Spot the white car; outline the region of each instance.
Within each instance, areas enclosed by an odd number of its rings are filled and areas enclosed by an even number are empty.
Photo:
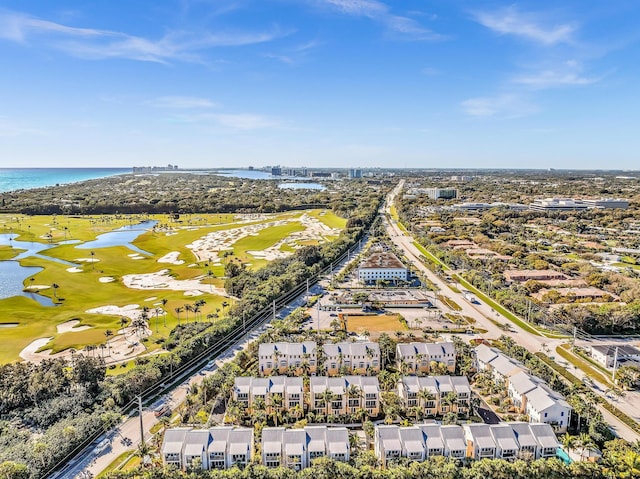
[[[109,448],[110,444],[110,443],[109,439],[103,439],[95,448],[95,452],[98,456],[104,452]]]

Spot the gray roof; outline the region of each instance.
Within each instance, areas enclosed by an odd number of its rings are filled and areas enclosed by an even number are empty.
[[[618,357],[633,356],[640,355],[640,349],[637,348],[631,345],[615,344],[606,344],[604,345],[596,345],[592,346],[592,350],[595,350],[605,355],[613,357],[615,354],[615,349],[618,348]]]
[[[207,430],[192,430],[187,432],[184,439],[183,453],[187,456],[200,456],[204,452],[208,450],[209,443],[211,439],[210,432]]]
[[[457,451],[461,450],[465,450],[467,445],[462,428],[461,426],[455,425],[446,425],[440,427],[440,434],[443,439],[446,449],[451,450]]]
[[[265,343],[261,343],[259,346],[259,356],[274,356],[275,351],[279,351],[284,356],[292,356],[296,355],[301,356],[304,354],[314,355],[317,347],[316,343],[312,341],[306,341],[304,342],[287,342]]]
[[[530,424],[525,422],[514,422],[509,424],[510,425],[521,447],[533,446],[538,447],[538,442],[530,427]],[[551,427],[547,424],[544,425]]]
[[[189,426],[184,428],[172,428],[165,431],[162,447],[162,454],[176,454],[181,453],[184,442],[185,437],[188,432],[192,430]]]
[[[481,448],[492,448],[496,447],[495,442],[491,433],[490,426],[485,424],[466,424],[462,426],[467,432],[469,437],[471,438],[475,445]]]
[[[551,394],[541,386],[540,386],[527,393],[527,405],[539,413],[551,407],[556,406],[564,407],[570,409],[569,404],[560,396],[556,394]]]
[[[441,426],[437,424],[426,424],[417,426],[422,431],[425,436],[425,445],[427,449],[444,449],[444,442],[440,433]]]
[[[519,362],[508,357],[503,355],[500,355],[494,359],[490,363],[491,367],[503,376],[508,377],[518,372],[515,369],[526,370],[526,367]]]
[[[490,426],[491,434],[495,441],[498,446],[503,450],[519,450],[518,442],[514,433],[513,429],[507,424],[496,424]]]
[[[531,430],[539,444],[544,448],[548,448],[559,447],[560,445],[552,427],[548,424],[540,423],[534,423],[529,425]]]
[[[518,373],[514,375],[509,378],[509,387],[514,389],[519,395],[524,395],[536,388],[540,384],[541,380],[523,371]]]
[[[476,356],[477,360],[484,363],[488,363],[497,357],[500,353],[495,349],[483,344],[481,344],[476,347],[475,352],[476,350]]]

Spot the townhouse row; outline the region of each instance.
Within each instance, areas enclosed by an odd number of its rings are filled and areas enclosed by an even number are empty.
[[[374,453],[384,466],[405,457],[415,461],[424,461],[437,455],[459,459],[475,459],[496,458],[510,460],[518,458],[531,459],[555,457],[559,444],[551,426],[543,423],[512,422],[493,425],[479,424],[452,425],[424,424],[405,427],[394,425],[377,425],[374,432]],[[198,430],[187,427],[167,430],[161,447],[162,463],[181,469],[197,468],[205,470],[214,469],[227,469],[235,466],[242,468],[255,459],[254,429],[222,426],[203,430]],[[345,426],[307,426],[297,429],[288,429],[281,427],[268,427],[263,429],[260,450],[260,461],[267,467],[287,467],[297,471],[310,466],[313,460],[320,457],[328,457],[337,461],[348,462],[351,456],[349,432]]]
[[[551,425],[539,423],[513,422],[493,425],[481,424],[450,425],[426,424],[403,427],[392,425],[380,425],[375,428],[374,447],[376,455],[384,465],[402,458],[418,461],[423,461],[435,456],[442,456],[460,459],[499,459],[512,460],[517,458],[532,459],[555,457],[559,444]]]
[[[556,432],[566,432],[569,424],[572,409],[562,395],[553,390],[541,379],[529,373],[528,369],[520,362],[505,355],[498,350],[484,345],[479,345],[475,350],[478,370],[486,370],[490,371],[495,382],[506,389],[508,396],[513,400],[513,405],[519,413],[529,415],[530,422],[551,424]]]
[[[375,342],[344,342],[323,344],[319,351],[315,342],[307,341],[298,343],[282,342],[260,344],[258,353],[259,363],[259,375],[266,376],[273,374],[325,374],[331,376],[345,373],[354,375],[363,374],[373,375],[381,370],[381,358],[379,345]],[[450,372],[455,372],[456,360],[455,348],[452,342],[432,343],[411,342],[398,344],[396,350],[397,368],[405,374],[431,373],[436,363]]]
[[[378,344],[374,342],[343,342],[332,344],[324,344],[321,349],[322,363],[322,371],[320,368],[317,344],[311,341],[296,343],[288,342],[266,343],[260,344],[258,352],[259,368],[259,375],[266,376],[273,374],[305,374],[312,375],[320,373],[330,375],[337,375],[345,371],[350,374],[374,374],[380,372],[380,349]]]
[[[275,410],[296,412],[300,415],[306,410],[319,414],[333,415],[352,414],[362,409],[371,417],[380,415],[380,387],[378,378],[370,376],[345,376],[341,377],[313,376],[309,378],[308,395],[306,400],[304,383],[302,377],[271,376],[266,378],[250,377],[239,377],[235,379],[232,397],[236,401],[245,406],[249,412],[258,404],[269,414]],[[449,412],[468,413],[470,405],[471,389],[467,378],[454,376],[429,376],[423,377],[407,376],[401,378],[397,386],[398,394],[407,409],[417,415],[418,408],[426,416],[442,415]]]

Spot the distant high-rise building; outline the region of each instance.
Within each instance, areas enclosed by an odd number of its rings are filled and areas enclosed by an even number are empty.
[[[362,170],[360,169],[350,169],[349,172],[349,178],[351,179],[355,179],[362,178]]]
[[[435,200],[440,199],[453,199],[457,198],[457,189],[453,188],[426,188],[426,192],[429,197],[430,198]]]
[[[282,175],[282,171],[281,167],[277,166],[275,166],[271,168],[271,175],[274,176],[280,176]]]

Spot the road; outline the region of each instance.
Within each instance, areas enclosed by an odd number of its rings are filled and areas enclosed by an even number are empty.
[[[554,351],[564,340],[535,335],[521,328],[499,313],[478,298],[478,303],[472,304],[461,294],[451,289],[448,283],[425,266],[419,258],[423,255],[414,244],[414,238],[403,232],[394,219],[385,220],[386,228],[391,239],[394,243],[426,278],[437,286],[441,295],[453,301],[461,307],[461,314],[473,318],[476,322],[476,326],[486,330],[485,339],[496,339],[502,335],[510,337],[518,344],[533,352],[549,350]],[[599,407],[604,417],[614,432],[624,439],[633,442],[640,439],[640,435],[632,430],[616,417],[603,408]],[[640,400],[637,394],[629,394],[625,397],[613,404],[623,412],[636,420],[640,420]],[[404,185],[403,179],[390,194],[385,204],[385,218],[391,218],[390,210],[394,198],[402,189]],[[596,383],[597,387],[592,390],[607,401],[611,400],[604,393],[608,386]],[[500,323],[506,323],[510,325],[510,330],[503,329],[494,324],[489,318]],[[582,371],[574,368],[571,372],[580,379],[586,376]],[[458,291],[460,285],[454,285]],[[566,367],[563,362],[561,366]]]

